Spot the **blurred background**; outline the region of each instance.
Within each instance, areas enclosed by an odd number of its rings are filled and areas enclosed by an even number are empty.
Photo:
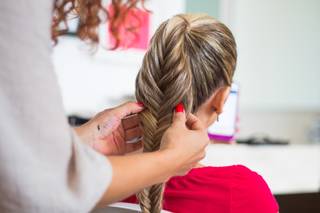
[[[62,37],[54,50],[53,59],[62,92],[67,115],[75,115],[88,118],[103,109],[114,106],[128,100],[134,100],[134,84],[148,41],[161,22],[176,14],[188,12],[197,13],[206,13],[218,19],[227,25],[234,34],[238,47],[238,62],[234,81],[239,85],[239,110],[236,139],[243,141],[256,140],[255,145],[215,145],[209,146],[207,156],[203,163],[210,165],[218,165],[243,164],[256,171],[264,177],[280,203],[280,212],[320,212],[320,82],[320,1],[316,0],[176,0],[147,0],[145,6],[151,13],[141,10],[142,23],[140,39],[130,49],[126,48],[131,41],[121,45],[125,47],[115,51],[108,50],[113,45],[108,32],[107,23],[100,26],[101,43],[94,55],[90,47],[76,39],[73,35],[72,29],[77,27],[76,19],[70,22],[70,35]],[[265,139],[270,142],[285,141],[289,145],[268,145]]]

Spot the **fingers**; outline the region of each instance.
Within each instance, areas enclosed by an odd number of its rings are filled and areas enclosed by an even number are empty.
[[[137,114],[135,114],[127,116],[122,119],[122,125],[124,129],[129,129],[134,127],[139,126],[140,120]]]
[[[134,114],[141,112],[144,108],[143,104],[138,102],[127,102],[113,109],[112,109],[115,115],[116,115],[120,118],[124,118],[124,117],[129,115]]]
[[[113,154],[117,154],[122,155],[126,153],[126,145],[124,141],[123,133],[120,131],[114,131],[112,135],[113,135],[113,140],[115,147],[115,153]]]
[[[187,117],[187,119],[186,123],[189,129],[194,130],[203,130],[204,128],[204,127],[202,123],[196,116],[191,113],[189,113]]]
[[[173,118],[173,125],[187,125],[189,129],[194,130],[203,130],[204,128],[203,124],[202,123],[196,116],[191,113],[188,114],[187,119],[186,117],[184,107],[182,103],[181,103],[176,106],[175,111]]]
[[[125,141],[129,142],[132,141],[131,143],[136,143],[142,136],[142,131],[139,124],[140,124],[140,120],[137,114],[136,114],[125,117],[122,121],[122,126],[123,128]]]
[[[178,125],[180,126],[185,125],[186,119],[186,117],[184,107],[182,103],[180,103],[176,106],[175,111],[175,112],[173,116],[173,122],[172,120],[173,125]]]
[[[131,129],[129,129],[125,130],[125,140],[128,141],[132,140],[136,138],[140,138],[142,136],[142,132],[139,126]]]
[[[128,153],[138,150],[142,148],[142,142],[140,139],[138,142],[134,143],[126,143],[126,153]]]

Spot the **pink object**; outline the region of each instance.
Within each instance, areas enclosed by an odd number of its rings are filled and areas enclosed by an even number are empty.
[[[146,11],[136,8],[129,11],[123,23],[119,29],[120,31],[119,36],[121,39],[119,45],[120,48],[130,48],[143,49],[143,50],[147,49],[149,39],[150,17],[150,13]],[[108,39],[111,47],[115,47],[115,39],[111,36],[109,25],[107,28],[108,35]],[[110,5],[108,10],[111,14],[113,11]],[[121,9],[125,10],[126,8],[124,7]]]
[[[205,167],[192,169],[186,176],[180,177],[172,177],[166,184],[163,206],[165,210],[171,211],[177,213],[190,213],[194,212],[209,213],[213,212],[218,213],[277,213],[279,208],[277,203],[264,179],[258,174],[243,166],[239,165],[233,165],[235,166],[219,167]],[[125,200],[124,202],[137,203],[137,197],[133,196]]]

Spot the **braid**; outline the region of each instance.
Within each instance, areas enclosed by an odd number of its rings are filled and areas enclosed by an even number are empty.
[[[152,44],[145,56],[143,61],[143,65],[137,77],[137,82],[144,82],[144,84],[139,86],[136,90],[137,99],[141,100],[145,105],[147,109],[139,116],[142,122],[144,139],[143,143],[144,147],[144,152],[150,152],[159,150],[162,136],[163,134],[170,125],[172,121],[172,110],[174,106],[183,101],[188,101],[187,97],[191,87],[191,76],[187,68],[187,61],[185,57],[184,49],[183,34],[185,30],[182,28],[171,31],[168,36],[173,39],[163,39],[162,37],[169,22],[162,24],[152,40]],[[164,184],[156,184],[138,194],[139,201],[143,212],[149,212],[156,213],[161,211],[162,207],[162,200]],[[177,86],[179,81],[186,84],[182,87]]]
[[[152,152],[160,149],[162,136],[172,122],[172,111],[176,105],[182,102],[184,104],[187,113],[195,110],[201,104],[222,84],[229,85],[234,71],[236,58],[235,43],[232,34],[224,25],[212,18],[207,16],[178,15],[162,23],[153,37],[149,48],[144,57],[142,66],[138,74],[136,81],[136,96],[137,100],[143,102],[146,108],[140,115],[140,118],[143,131],[143,152]],[[164,184],[160,183],[144,189],[137,194],[142,212],[147,213],[157,213],[161,211],[163,198]]]

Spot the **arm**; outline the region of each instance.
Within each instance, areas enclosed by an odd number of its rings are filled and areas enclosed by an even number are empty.
[[[142,189],[151,185],[163,182],[175,175],[183,175],[196,165],[198,161],[204,157],[204,150],[209,141],[206,131],[198,119],[190,113],[187,119],[184,111],[179,111],[174,114],[173,123],[163,135],[160,150],[155,152],[121,156],[110,156],[108,158],[113,168],[113,175],[111,183],[109,187],[100,200],[97,206],[100,207],[113,202],[120,200],[137,192]],[[127,103],[111,110],[107,110],[105,114],[103,113],[93,119],[90,123],[95,125],[86,125],[80,132],[94,132],[89,130],[98,125],[104,126],[103,121],[115,115],[120,111],[124,117],[129,112],[142,110],[133,103]],[[104,141],[105,144],[114,144],[109,141]],[[90,144],[94,144],[95,142],[86,141]],[[96,138],[94,137],[86,137],[89,138]],[[84,135],[89,135],[85,133]]]
[[[125,156],[114,156],[108,158],[111,163],[113,167],[113,173],[112,182],[100,201],[98,207],[123,199],[137,192],[143,188],[147,187],[151,185],[166,181],[169,178],[174,174],[175,166],[170,159],[170,154],[163,151],[156,151],[158,152],[140,154]]]

